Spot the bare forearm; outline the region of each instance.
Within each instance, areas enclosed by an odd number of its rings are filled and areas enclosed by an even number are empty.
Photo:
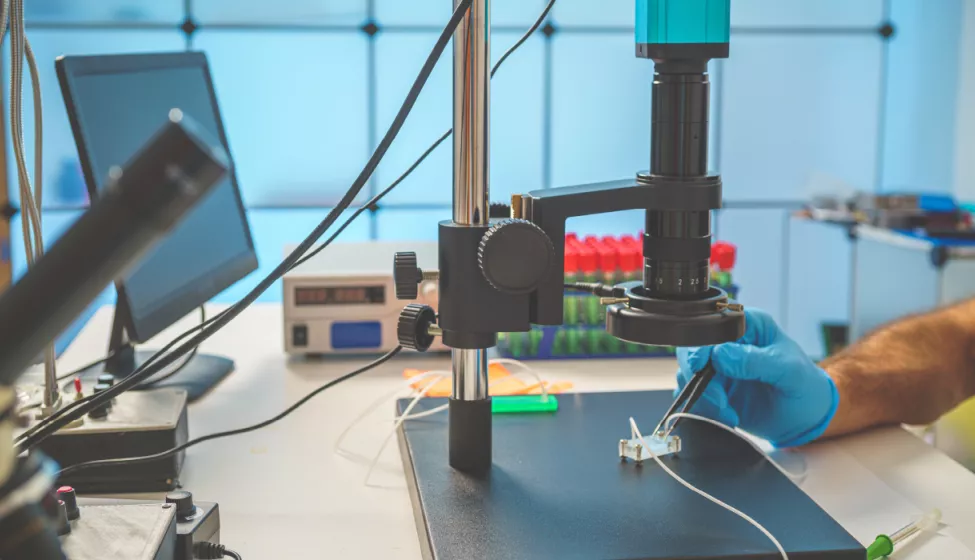
[[[884,424],[925,424],[931,422],[975,394],[975,299],[961,304],[901,320],[878,330],[839,354],[824,361],[820,364],[835,381],[840,393],[839,408],[824,437],[836,436]]]

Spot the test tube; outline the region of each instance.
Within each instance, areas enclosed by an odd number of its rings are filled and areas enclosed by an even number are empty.
[[[584,243],[580,243],[577,247],[579,255],[580,272],[584,282],[591,283],[599,282],[597,253],[591,247]],[[601,305],[599,302],[599,297],[594,295],[586,295],[579,298],[582,305],[581,313],[582,323],[587,324],[599,324],[599,309]]]
[[[578,243],[575,234],[567,234],[565,241],[564,280],[566,284],[573,284],[581,281],[580,277]],[[580,305],[581,299],[578,293],[573,292],[564,295],[563,302],[564,306],[563,325],[573,325],[579,322]]]

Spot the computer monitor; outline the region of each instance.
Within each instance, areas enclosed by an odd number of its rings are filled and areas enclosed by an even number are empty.
[[[212,141],[230,153],[205,54],[195,52],[182,53],[59,57],[55,64],[89,194],[94,201],[106,184],[110,165],[129,159],[158,128],[158,116],[176,107],[198,123],[203,132],[212,136]],[[258,267],[257,259],[235,174],[231,169],[221,184],[131,271],[116,281],[117,301],[109,354],[104,370],[118,377],[128,375],[153,353],[134,350],[133,343],[144,343]],[[234,369],[232,360],[198,353],[173,376],[158,382],[156,386],[179,386],[187,388],[193,401]]]

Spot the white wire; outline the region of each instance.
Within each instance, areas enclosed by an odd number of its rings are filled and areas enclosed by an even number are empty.
[[[787,470],[770,456],[754,441],[741,432],[722,423],[706,417],[688,413],[675,413],[670,416],[665,424],[666,431],[669,431],[669,426],[679,418],[685,418],[710,424],[726,431],[745,441],[764,457],[778,470],[784,475],[795,482],[801,482],[807,475],[808,469],[804,467],[802,473],[793,473]]]
[[[346,427],[336,440],[333,449],[335,453],[348,459],[363,462],[365,458],[345,449],[343,443],[353,429],[378,408],[405,389],[411,387],[419,381],[432,377],[436,377],[418,392],[404,410],[402,414],[393,418],[394,424],[378,451],[369,462],[369,470],[364,481],[367,486],[372,473],[377,465],[382,453],[392,438],[403,423],[408,420],[417,420],[435,415],[448,409],[450,405],[446,404],[415,414],[409,414],[435,385],[445,377],[451,376],[452,372],[435,370],[412,376],[404,381],[404,385],[384,394],[373,402]],[[547,383],[542,380],[538,372],[529,366],[516,360],[508,359],[491,360],[489,364],[510,365],[517,366],[521,370],[509,373],[512,377],[516,377],[523,373],[530,373],[538,383],[543,398],[548,398],[549,392]]]
[[[450,371],[429,371],[410,377],[404,381],[403,386],[399,386],[378,398],[372,403],[356,418],[346,427],[336,440],[333,447],[333,451],[338,454],[351,459],[356,456],[350,452],[345,450],[342,446],[345,439],[355,426],[356,426],[369,415],[386,402],[397,395],[405,389],[410,387],[417,382],[433,376],[438,376],[442,377],[451,375]]]
[[[701,496],[715,504],[738,516],[752,525],[765,535],[774,545],[778,550],[781,555],[783,560],[789,560],[788,555],[777,539],[763,526],[745,513],[699,489],[686,481],[666,466],[662,460],[655,454],[650,446],[646,442],[637,425],[635,420],[631,417],[630,422],[631,429],[643,445],[645,449],[653,459],[661,468],[665,472],[684,487]]]
[[[441,381],[438,377],[426,385],[408,406],[404,411],[402,416],[398,419],[392,430],[388,433],[382,444],[372,460],[364,480],[364,484],[368,486],[371,475],[379,461],[381,454],[404,421],[408,418],[411,411],[420,401],[432,387]]]

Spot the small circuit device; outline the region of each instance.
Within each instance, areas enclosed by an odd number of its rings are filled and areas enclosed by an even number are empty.
[[[52,518],[56,519],[55,527],[64,550],[71,559],[81,560],[111,558],[129,558],[143,560],[191,560],[202,557],[194,555],[194,546],[211,546],[202,543],[220,544],[219,505],[211,502],[194,502],[191,492],[179,490],[166,494],[164,503],[138,500],[76,497],[73,487],[63,485],[49,500]]]
[[[362,242],[333,244],[283,277],[285,351],[292,355],[356,354],[388,351],[399,345],[397,330],[403,303],[396,298],[406,289],[414,302],[437,309],[438,297],[437,269],[438,255],[437,243]],[[412,269],[419,271],[411,286],[397,286],[390,266],[396,254],[408,249],[412,251]],[[431,347],[431,351],[446,351],[438,338]]]
[[[81,420],[59,431],[41,443],[38,448],[63,467],[100,459],[143,456],[168,450],[186,442],[188,438],[187,409],[187,392],[180,389],[161,388],[152,391],[126,392],[106,404],[95,409]],[[106,468],[85,470],[61,477],[59,482],[72,486],[85,494],[168,491],[176,488],[185,453],[179,453],[150,462]],[[96,385],[93,391],[100,392],[109,386]],[[38,419],[32,419],[31,427]]]

